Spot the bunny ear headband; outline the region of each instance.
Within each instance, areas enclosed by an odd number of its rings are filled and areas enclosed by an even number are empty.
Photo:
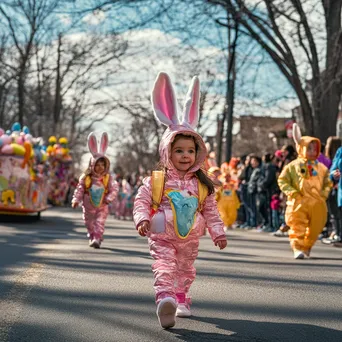
[[[88,146],[89,150],[93,157],[99,157],[97,156],[102,155],[104,156],[108,147],[108,142],[109,142],[108,138],[108,134],[105,132],[102,133],[100,144],[100,148],[98,152],[98,149],[97,140],[95,135],[92,131],[88,136],[87,140],[88,142]]]
[[[302,136],[300,128],[295,122],[293,125],[293,138],[297,146],[298,144],[299,146],[300,142]]]
[[[167,126],[176,125],[180,125],[195,129],[198,123],[200,91],[200,85],[198,77],[193,77],[192,82],[189,88],[186,98],[183,110],[183,115],[181,118],[178,113],[178,106],[176,96],[169,76],[164,72],[160,72],[156,79],[152,93],[152,104],[155,116],[158,122]]]

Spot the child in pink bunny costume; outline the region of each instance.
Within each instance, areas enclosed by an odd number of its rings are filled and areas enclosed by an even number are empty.
[[[100,149],[98,153],[97,142],[94,133],[90,133],[88,137],[88,147],[92,155],[90,160],[88,169],[80,177],[79,182],[74,192],[72,203],[72,207],[75,208],[83,201],[83,217],[88,233],[90,247],[99,248],[103,240],[103,236],[105,228],[105,222],[109,212],[108,205],[116,198],[118,191],[117,183],[112,178],[109,172],[110,166],[110,161],[105,155],[108,145],[108,134],[104,132],[101,138]]]
[[[188,93],[184,108],[184,117],[179,122],[176,98],[169,76],[165,73],[160,73],[156,80],[152,94],[152,103],[155,115],[157,120],[168,127],[161,140],[159,148],[160,161],[165,173],[165,181],[162,198],[157,211],[153,215],[151,211],[152,201],[152,192],[151,177],[144,178],[143,184],[139,189],[134,204],[134,221],[140,236],[148,236],[150,254],[155,260],[152,268],[155,280],[154,285],[157,308],[157,315],[162,328],[169,328],[175,325],[175,315],[179,317],[191,317],[189,289],[197,274],[193,264],[198,254],[199,238],[202,234],[206,225],[213,241],[221,250],[225,248],[227,243],[224,227],[217,210],[213,183],[201,169],[206,158],[207,153],[205,144],[202,138],[194,129],[197,125],[200,93],[198,77],[194,77]],[[198,180],[208,188],[208,195],[199,209],[199,194],[199,185]]]

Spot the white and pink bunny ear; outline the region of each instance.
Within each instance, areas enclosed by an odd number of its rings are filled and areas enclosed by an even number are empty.
[[[108,135],[106,132],[103,132],[101,137],[100,146],[100,153],[104,155],[105,154],[108,147],[109,142]]]
[[[179,124],[177,113],[177,102],[175,93],[169,75],[161,71],[157,76],[152,93],[152,105],[156,119],[161,123],[167,126],[174,124]]]
[[[301,138],[302,136],[300,128],[295,122],[293,125],[293,138],[296,144],[299,145],[300,143]]]
[[[183,111],[184,113],[183,122],[182,120],[182,125],[188,125],[194,129],[195,129],[198,123],[199,112],[200,92],[200,84],[199,80],[197,76],[193,77],[193,78],[186,97]]]
[[[97,140],[95,135],[92,131],[88,136],[87,140],[88,142],[88,147],[90,152],[93,156],[98,153],[97,142]]]

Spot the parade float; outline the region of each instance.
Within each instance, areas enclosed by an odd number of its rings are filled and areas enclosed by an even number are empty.
[[[22,130],[19,123],[14,123],[10,130],[5,131],[0,127],[0,214],[15,215],[27,215],[36,213],[39,219],[41,211],[47,209],[48,183],[48,164],[46,152],[44,150],[43,142],[41,138],[34,138],[30,133],[28,127],[24,126]]]
[[[72,179],[72,159],[68,145],[68,141],[66,137],[62,137],[57,140],[56,136],[51,136],[48,141],[48,146],[46,150],[50,166],[49,177],[50,186],[48,198],[49,203],[55,206],[61,206],[66,204],[68,193],[70,187],[70,183]]]

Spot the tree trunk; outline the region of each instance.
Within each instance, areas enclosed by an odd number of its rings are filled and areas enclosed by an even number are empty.
[[[326,46],[326,64],[325,69],[321,74],[320,80],[313,85],[313,103],[314,115],[317,119],[315,127],[315,136],[319,137],[324,143],[329,136],[336,135],[336,126],[341,98],[341,86],[342,82],[340,72],[341,74],[342,43],[341,14],[342,0],[326,0],[324,4],[327,37]]]
[[[18,121],[20,124],[22,128],[24,124],[24,107],[25,99],[24,101],[25,86],[24,82],[25,78],[24,76],[25,72],[25,68],[24,66],[20,66],[21,69],[18,75],[17,87],[18,101]]]
[[[61,53],[62,37],[63,36],[59,35],[58,40],[57,58],[56,75],[55,99],[54,106],[54,110],[53,117],[54,121],[53,124],[54,128],[54,132],[58,132],[58,125],[60,116],[61,106],[61,77],[60,73]]]

